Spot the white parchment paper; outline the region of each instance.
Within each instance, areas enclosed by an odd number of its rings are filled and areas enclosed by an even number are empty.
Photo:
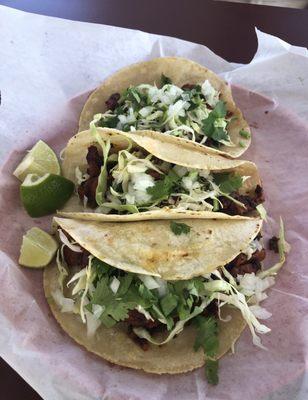
[[[49,400],[140,399],[156,400],[175,399],[205,399],[214,400],[247,398],[269,400],[308,399],[307,367],[308,343],[307,261],[308,257],[308,184],[307,173],[308,141],[308,53],[306,49],[290,45],[277,38],[257,30],[258,50],[252,61],[246,65],[228,63],[206,47],[176,39],[108,26],[76,22],[29,14],[0,6],[0,86],[2,101],[0,109],[0,160],[3,164],[0,179],[0,355],[39,392],[42,397]],[[48,229],[50,217],[34,221],[27,217],[19,205],[18,182],[10,175],[27,149],[41,137],[58,151],[76,130],[79,113],[88,94],[106,77],[123,66],[160,56],[182,56],[196,61],[220,74],[234,85],[233,93],[253,129],[253,142],[245,157],[258,163],[268,198],[267,205],[270,214],[267,235],[276,231],[279,214],[284,217],[293,251],[265,305],[274,315],[268,323],[273,331],[262,340],[269,349],[266,353],[254,347],[247,331],[240,340],[234,356],[226,356],[221,362],[219,387],[211,387],[206,384],[202,370],[179,376],[155,376],[111,365],[88,353],[73,343],[58,327],[51,316],[43,295],[41,273],[18,268],[17,263],[22,234],[34,224]]]

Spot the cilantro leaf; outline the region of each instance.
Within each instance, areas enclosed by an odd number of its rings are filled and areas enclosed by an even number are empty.
[[[242,187],[243,182],[243,178],[240,176],[235,174],[225,173],[217,173],[219,174],[214,174],[214,182],[219,186],[220,190],[224,193],[229,194],[236,191],[240,188]]]
[[[171,330],[174,325],[174,321],[172,317],[166,317],[162,312],[158,306],[154,305],[152,307],[152,313],[154,314],[154,318],[164,321],[166,323],[168,331],[169,330]],[[155,317],[156,315],[156,318]]]
[[[216,385],[219,383],[218,370],[218,360],[212,360],[208,359],[207,361],[206,359],[205,369],[205,373],[207,380],[209,384]]]
[[[225,102],[221,101],[218,101],[215,107],[211,113],[213,113],[214,114],[216,118],[225,118],[227,111],[226,107]]]
[[[202,121],[203,124],[202,129],[205,134],[209,137],[212,137],[213,134],[215,129],[214,124],[216,117],[214,113],[212,112],[211,111],[207,118]]]
[[[172,80],[168,77],[163,74],[161,76],[161,85],[163,86],[167,84],[172,84]]]
[[[228,133],[221,127],[215,127],[215,121],[219,118],[225,118],[227,111],[225,104],[223,101],[218,101],[218,102],[215,107],[209,114],[207,118],[202,121],[202,131],[210,138],[218,142],[224,140],[228,141],[229,139]]]
[[[190,305],[187,304],[187,300],[186,302],[183,298],[181,298],[179,304],[177,308],[178,315],[180,320],[184,320],[188,318],[191,312],[191,308]]]
[[[194,321],[197,329],[197,333],[194,346],[194,350],[196,351],[200,348],[203,348],[206,357],[205,372],[207,380],[210,384],[216,385],[218,382],[218,361],[211,359],[216,356],[218,349],[219,345],[218,334],[218,328],[217,321],[213,317],[209,317],[197,316]]]
[[[138,288],[138,292],[141,297],[143,302],[148,303],[148,304],[155,303],[158,301],[154,291],[148,289],[144,284],[140,284]],[[141,305],[143,305],[142,303]]]
[[[228,133],[221,127],[215,128],[214,127],[213,134],[212,132],[211,138],[216,141],[219,142],[223,140],[228,141],[229,139]]]
[[[100,319],[105,327],[110,328],[116,324],[118,322],[112,318],[104,313],[100,316]]]
[[[203,348],[205,355],[209,357],[214,357],[217,353],[219,344],[218,337],[218,328],[217,321],[213,317],[209,317],[197,316],[194,321],[197,329],[197,333],[194,345],[194,350],[197,351],[200,347]]]
[[[181,178],[173,171],[171,170],[168,175],[165,175],[163,179],[156,181],[154,186],[150,187],[147,188],[147,193],[151,195],[151,200],[154,201],[167,199],[168,197],[173,191],[176,185]]]
[[[249,139],[251,136],[249,132],[242,129],[239,131],[240,136],[245,137],[243,138]]]
[[[179,235],[184,234],[188,234],[190,231],[191,229],[192,228],[184,223],[180,223],[173,221],[170,222],[170,227],[173,233],[178,236]]]
[[[92,267],[99,279],[104,275],[109,273],[112,269],[112,267],[104,262],[96,258],[93,258],[92,261]]]
[[[136,88],[132,87],[129,87],[124,94],[124,99],[129,101],[133,103],[134,104],[138,104],[142,101],[141,100],[140,96]]]
[[[129,300],[127,294],[132,281],[132,273],[118,278],[120,281],[120,286],[117,294],[113,293],[110,287],[110,283],[114,276],[102,275],[100,278],[92,295],[91,304],[97,304],[103,306],[104,310],[100,318],[104,325],[107,327],[113,326],[116,322],[125,320],[128,316],[128,311],[135,308],[138,304],[133,295]],[[114,272],[117,270],[110,266],[110,272]]]
[[[177,296],[171,293],[168,293],[167,295],[162,298],[160,302],[161,308],[165,316],[167,316],[174,310],[177,305],[178,301]]]
[[[106,314],[111,316],[114,320],[118,321],[122,321],[128,318],[128,311],[135,308],[136,306],[135,302],[128,303],[121,301],[114,301],[109,306],[107,310]]]
[[[104,117],[99,120],[97,124],[98,127],[102,127],[115,128],[117,125],[119,121],[119,118],[116,116],[112,116],[114,117]]]
[[[245,142],[241,141],[239,141],[239,143],[240,147],[241,147],[245,148],[246,146]]]
[[[108,276],[103,276],[98,282],[96,287],[92,295],[91,303],[94,304],[104,305],[105,299],[112,295],[111,289],[110,288],[108,284],[109,280]]]
[[[120,279],[120,284],[119,288],[117,292],[117,296],[122,296],[126,294],[127,292],[128,291],[133,279],[133,274],[129,273],[127,273],[122,277],[118,277],[119,281]]]

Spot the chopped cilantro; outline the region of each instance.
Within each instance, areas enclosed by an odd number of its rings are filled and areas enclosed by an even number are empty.
[[[96,258],[93,258],[91,264],[93,269],[97,275],[99,279],[104,275],[109,273],[108,272],[112,270],[112,267],[104,262]]]
[[[197,316],[194,321],[196,328],[197,332],[194,347],[195,352],[200,348],[202,348],[207,359],[205,366],[205,372],[208,382],[215,385],[218,383],[218,361],[213,360],[217,353],[219,345],[218,334],[218,328],[217,321],[212,317]]]
[[[135,308],[137,306],[139,298],[135,296],[126,296],[129,290],[133,278],[132,274],[128,274],[123,276],[118,276],[120,283],[118,293],[114,294],[109,286],[114,276],[102,275],[97,282],[96,287],[92,295],[91,305],[95,304],[103,306],[104,310],[100,318],[103,324],[107,327],[113,326],[116,322],[125,320],[128,316],[128,311]],[[118,271],[111,266],[109,272],[118,274]],[[92,264],[99,265],[99,263],[103,263],[96,259],[93,259]]]
[[[212,317],[208,317],[198,316],[194,321],[197,329],[197,333],[194,345],[194,350],[197,351],[200,347],[202,347],[207,357],[214,357],[217,352],[219,343],[218,338],[218,328],[217,321]]]
[[[190,127],[195,131],[192,139],[198,143],[204,143],[204,136],[210,138],[206,144],[211,147],[217,148],[226,142],[232,142],[226,129],[231,120],[227,115],[226,102],[219,100],[213,110],[209,113],[209,106],[206,101],[205,97],[202,93],[202,86],[199,84],[186,84],[182,88],[173,84],[171,79],[167,75],[161,74],[159,87],[149,84],[133,86],[129,87],[120,94],[120,98],[116,103],[114,108],[103,113],[98,125],[102,127],[116,128],[123,131],[128,132],[133,128],[143,130],[147,129],[151,130],[171,133],[176,131],[176,136],[187,138],[190,137],[187,130],[183,126]],[[177,111],[172,119],[168,118],[168,111],[170,106],[175,105],[178,100],[185,101],[185,109]],[[152,109],[139,113],[144,107],[149,107]],[[216,121],[223,118],[223,122]],[[216,95],[219,93],[215,90]],[[207,114],[208,117],[204,119]]]
[[[219,118],[225,118],[227,112],[225,104],[223,101],[218,101],[218,102],[215,107],[209,114],[207,118],[202,121],[203,124],[202,127],[203,132],[210,138],[218,142],[220,142],[223,140],[228,141],[229,139],[228,133],[221,127],[215,127],[215,121]]]
[[[168,77],[163,74],[161,76],[161,85],[163,86],[167,84],[172,84],[172,80]]]
[[[124,95],[125,99],[134,102],[132,103],[136,102],[138,105],[141,101],[141,99],[139,94],[135,87],[129,87]]]
[[[118,117],[116,116],[113,117],[101,118],[98,123],[97,126],[100,127],[115,128],[117,125],[119,121]]]
[[[240,147],[244,147],[242,148],[246,147],[246,145],[243,141],[239,141],[239,143]]]
[[[218,142],[219,142],[223,141],[221,140],[228,141],[228,133],[221,127],[217,127],[219,128],[214,128],[214,130],[211,136],[212,139]]]
[[[249,139],[251,136],[249,132],[242,129],[239,131],[240,136],[245,137],[243,138]]]
[[[218,365],[218,360],[212,360],[208,359],[207,361],[206,359],[205,369],[205,373],[208,383],[213,385],[217,385],[219,382],[218,372],[218,368],[219,364]]]
[[[102,312],[99,318],[104,326],[108,328],[113,327],[117,322],[126,320],[129,315],[129,311],[137,308],[137,306],[142,307],[146,311],[150,313],[151,317],[163,323],[169,332],[173,329],[178,317],[181,321],[189,318],[196,308],[196,300],[204,292],[204,278],[200,277],[182,281],[167,281],[165,293],[162,298],[158,289],[148,289],[139,275],[128,272],[124,272],[105,263],[93,257],[92,264],[96,277],[93,282],[94,289],[89,296],[89,302],[85,307],[89,312],[93,312],[93,305],[100,305],[102,308]],[[218,384],[218,363],[212,359],[217,355],[218,345],[218,328],[216,320],[212,317],[205,317],[200,315],[193,319],[197,333],[194,345],[195,352],[201,347],[205,353],[206,361],[205,371],[208,382],[212,384]],[[115,276],[120,282],[119,287],[116,293],[113,292],[110,285]],[[182,225],[186,228],[190,228],[185,224],[176,224]]]
[[[170,222],[170,227],[173,233],[178,236],[179,235],[184,234],[188,234],[190,231],[191,229],[192,228],[184,223],[180,223],[173,221]]]
[[[213,113],[214,114],[216,118],[225,118],[227,111],[226,107],[225,102],[221,101],[218,101],[215,107],[211,113]]]
[[[150,187],[147,188],[147,193],[151,195],[151,201],[167,199],[166,198],[173,192],[174,188],[181,178],[172,170],[167,174],[169,175],[165,175],[163,179],[156,181],[154,186]]]
[[[177,305],[178,301],[178,297],[176,295],[169,293],[167,295],[162,298],[160,302],[161,306],[161,308],[165,316],[167,316],[174,310]]]
[[[214,182],[219,186],[220,190],[224,193],[229,194],[238,190],[242,186],[243,182],[243,178],[240,176],[235,174],[225,173],[217,173],[219,174],[214,174]]]

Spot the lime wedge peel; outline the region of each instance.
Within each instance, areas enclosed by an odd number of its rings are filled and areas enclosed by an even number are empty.
[[[20,265],[32,268],[42,268],[46,266],[50,263],[54,256],[57,250],[58,245],[55,239],[50,235],[44,231],[36,227],[32,227],[23,237],[22,244],[20,252],[19,263]]]
[[[61,208],[71,196],[74,190],[74,183],[71,181],[59,175],[51,174],[47,173],[41,177],[35,174],[29,174],[21,185],[20,188],[20,195],[23,206],[31,217],[41,217],[52,213]]]
[[[60,166],[56,155],[52,149],[44,142],[40,139],[34,146],[27,154],[21,162],[17,167],[13,173],[13,175],[19,179],[20,181],[24,181],[28,174],[36,174],[40,176],[49,173],[59,175],[61,172]]]

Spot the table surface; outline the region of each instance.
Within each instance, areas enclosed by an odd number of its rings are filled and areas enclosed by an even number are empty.
[[[217,54],[230,61],[246,63],[250,61],[256,50],[257,44],[254,27],[277,36],[295,45],[308,47],[308,10],[301,10],[210,1],[204,0],[159,0],[152,1],[136,0],[11,0],[5,1],[0,0],[0,4],[35,13],[82,21],[100,23],[142,30],[148,32],[172,36],[203,44],[210,48]],[[13,371],[4,361],[0,359],[0,393],[5,393],[6,400],[36,400],[41,399],[24,381],[20,376]]]

